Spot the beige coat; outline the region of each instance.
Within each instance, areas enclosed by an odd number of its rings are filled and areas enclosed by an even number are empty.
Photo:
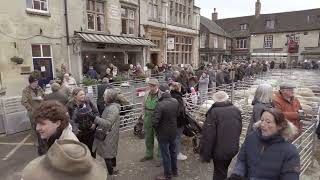
[[[70,125],[63,130],[61,135],[59,139],[60,140],[68,139],[71,140],[79,141],[75,134],[72,132],[72,128],[70,124],[68,124]]]

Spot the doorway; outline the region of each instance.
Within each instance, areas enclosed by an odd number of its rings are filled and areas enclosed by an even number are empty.
[[[50,81],[54,79],[53,74],[52,63],[52,59],[50,58],[34,58],[33,60],[33,64],[34,70],[39,70],[37,71],[41,72],[41,76],[39,80],[39,84],[42,88],[43,87],[47,84],[49,84]]]

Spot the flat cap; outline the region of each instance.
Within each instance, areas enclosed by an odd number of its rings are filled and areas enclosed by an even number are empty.
[[[280,90],[285,89],[294,89],[295,87],[295,85],[294,84],[285,82],[286,83],[281,83],[280,86]]]
[[[155,85],[159,85],[159,83],[157,79],[153,78],[151,78],[150,80],[149,78],[148,84]]]

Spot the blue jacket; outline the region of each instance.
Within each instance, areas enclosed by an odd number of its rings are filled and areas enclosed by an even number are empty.
[[[299,180],[300,168],[300,161],[299,154],[296,147],[292,144],[288,142],[279,134],[267,137],[263,137],[259,128],[248,136],[245,141],[241,148],[233,173],[243,177],[245,177],[249,180]]]

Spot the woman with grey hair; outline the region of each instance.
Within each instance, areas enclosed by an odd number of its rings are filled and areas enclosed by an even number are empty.
[[[114,167],[116,167],[116,159],[118,148],[119,135],[120,119],[120,105],[117,99],[118,95],[118,91],[113,89],[106,89],[104,93],[105,108],[102,114],[101,118],[97,117],[94,122],[94,123],[98,125],[95,135],[93,146],[93,150],[95,150],[105,161],[109,175],[115,175],[119,172],[114,170]]]
[[[256,90],[254,98],[252,102],[253,108],[252,116],[247,130],[247,136],[253,129],[253,124],[260,120],[261,115],[263,111],[263,109],[267,108],[271,108],[273,107],[272,100],[273,91],[272,90],[272,86],[269,84],[260,84]]]

